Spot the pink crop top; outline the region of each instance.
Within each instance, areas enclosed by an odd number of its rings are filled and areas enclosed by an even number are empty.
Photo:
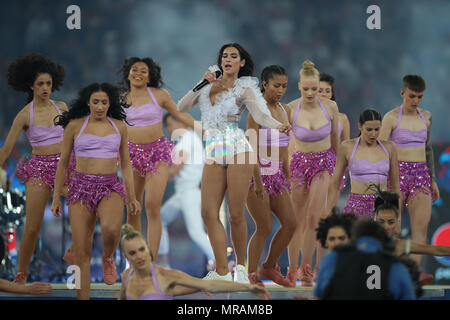
[[[30,115],[29,127],[25,132],[31,145],[34,147],[39,146],[44,146],[56,144],[63,140],[64,130],[62,126],[51,125],[51,127],[37,126],[33,126],[33,100],[30,105],[29,111]],[[60,110],[54,102],[50,100],[50,101],[56,109],[59,115],[61,114]]]
[[[123,108],[126,114],[126,118],[127,122],[135,127],[152,126],[150,125],[156,124],[162,121],[163,113],[163,109],[159,105],[154,95],[153,94],[151,88],[147,87],[148,92],[154,102],[153,104],[145,104],[137,108],[130,106],[127,108]]]
[[[276,130],[265,127],[261,127],[258,131],[259,135],[258,140],[258,146],[262,146],[288,147],[290,139],[290,135],[287,135]],[[278,105],[281,107],[285,114],[288,120],[289,120],[288,114],[284,108],[281,104]],[[272,129],[273,131],[275,136],[273,139],[272,136]],[[278,139],[274,138],[278,136]]]
[[[398,119],[397,124],[395,128],[391,133],[390,139],[395,143],[397,147],[402,148],[416,148],[425,147],[427,139],[427,130],[428,126],[425,118],[419,108],[416,108],[420,116],[425,124],[425,129],[417,131],[413,131],[408,129],[403,128],[399,128],[402,119],[402,115],[403,105],[401,105],[398,115]]]
[[[117,133],[115,134],[110,134],[106,136],[102,137],[91,134],[82,134],[84,130],[88,123],[89,117],[88,115],[77,137],[74,142],[74,152],[76,157],[103,158],[118,158],[118,155],[121,141],[121,137],[118,129],[113,120],[108,117],[107,118],[115,129]]]
[[[328,123],[319,128],[314,130],[308,129],[302,126],[296,124],[297,117],[300,110],[301,102],[302,99],[300,98],[293,120],[292,125],[292,130],[296,138],[301,141],[308,142],[316,142],[322,140],[326,138],[330,135],[332,126],[331,125],[331,121],[328,113],[326,109],[320,99],[317,99],[325,115],[328,120]]]
[[[173,300],[173,296],[168,294],[163,293],[160,288],[157,281],[155,269],[152,263],[151,262],[152,276],[153,283],[158,293],[155,293],[145,294],[138,298],[137,299],[126,295],[126,299],[129,300]],[[129,279],[131,275],[134,271],[134,269],[132,269],[129,273],[126,279],[125,284],[125,292],[128,285]]]
[[[360,141],[360,137],[358,137],[353,149],[350,159],[348,168],[350,173],[351,180],[355,181],[372,182],[386,182],[390,167],[389,157],[389,153],[383,144],[377,139],[377,141],[381,147],[382,147],[388,158],[388,160],[381,160],[376,162],[372,162],[367,160],[361,159],[353,159],[355,153]]]

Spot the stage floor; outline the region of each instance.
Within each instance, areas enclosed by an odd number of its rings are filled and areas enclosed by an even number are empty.
[[[52,290],[49,294],[38,296],[22,295],[0,292],[0,300],[72,300],[76,299],[76,291],[68,289],[65,283],[59,284],[52,284]],[[296,288],[286,288],[269,282],[265,282],[265,286],[272,296],[272,300],[292,300],[294,295],[301,295],[309,298],[313,298],[313,287],[302,287],[299,282]],[[252,294],[245,292],[236,292],[234,293],[221,293],[208,295],[205,293],[199,293],[176,297],[177,300],[255,300],[259,298]],[[119,294],[121,283],[117,283],[111,286],[104,284],[100,284],[96,283],[91,285],[91,299],[96,300],[116,300]],[[450,286],[429,285],[431,286],[423,286],[424,292],[420,300],[450,300]]]

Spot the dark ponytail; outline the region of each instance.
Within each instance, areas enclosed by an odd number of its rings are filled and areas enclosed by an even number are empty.
[[[54,124],[65,128],[71,120],[84,117],[90,114],[90,108],[88,104],[91,96],[93,93],[102,91],[108,95],[110,105],[106,116],[119,120],[126,121],[126,115],[120,103],[119,90],[116,86],[108,83],[94,83],[81,89],[78,94],[78,97],[71,102],[69,106],[69,110],[64,112],[60,115],[56,116],[54,120]]]
[[[222,56],[225,49],[229,47],[233,47],[237,49],[240,55],[241,60],[245,59],[245,63],[243,67],[241,67],[238,74],[238,78],[244,76],[253,76],[254,71],[255,67],[254,63],[250,55],[246,49],[241,45],[237,43],[230,43],[223,45],[219,51],[219,54],[217,58],[217,64],[223,74],[223,72],[221,64],[222,60]]]
[[[379,120],[380,122],[382,121],[382,117],[380,113],[377,110],[373,109],[365,109],[360,115],[359,122],[360,126],[364,126],[362,125],[367,121],[374,121]],[[358,136],[362,135],[361,134],[361,132],[360,132]]]
[[[399,200],[400,196],[397,193],[386,191],[381,190],[379,186],[374,184],[370,184],[369,188],[376,192],[377,197],[375,200],[374,207],[375,215],[376,217],[380,210],[393,210],[397,218],[399,217]]]
[[[286,72],[284,68],[278,65],[271,65],[264,68],[261,74],[261,84],[263,84],[263,82],[267,82],[271,79],[273,79],[275,75],[286,75]],[[263,94],[265,91],[264,87],[263,86],[261,90]]]

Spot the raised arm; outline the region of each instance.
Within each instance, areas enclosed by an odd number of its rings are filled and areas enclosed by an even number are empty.
[[[200,91],[193,92],[195,91],[191,90],[177,103],[177,107],[178,111],[183,112],[187,112],[191,110],[198,102],[198,99],[200,95]]]
[[[162,95],[162,102],[161,104],[163,108],[164,108],[175,118],[186,125],[194,129],[196,129],[195,123],[195,119],[188,113],[184,111],[180,113],[180,111],[167,90],[162,89],[163,94]],[[195,100],[194,99],[192,106],[196,104]],[[201,127],[200,123],[197,127]],[[193,108],[191,106],[191,108],[189,110]]]
[[[246,88],[244,92],[241,97],[242,101],[247,107],[255,122],[262,126],[274,129],[282,129],[287,126],[284,125],[272,117],[267,107],[265,100],[261,97],[257,97],[252,89]]]
[[[0,167],[2,167],[4,163],[9,156],[22,130],[24,130],[27,124],[27,113],[23,110],[17,114],[14,120],[6,139],[4,145],[0,149]]]

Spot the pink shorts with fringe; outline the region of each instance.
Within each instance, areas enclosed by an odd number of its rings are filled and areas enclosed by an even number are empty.
[[[129,142],[128,143],[131,164],[134,171],[139,171],[140,176],[144,177],[148,173],[153,174],[155,173],[160,162],[164,161],[170,165],[172,165],[172,153],[174,146],[174,144],[163,136],[161,138],[151,143],[145,144],[136,144]]]
[[[293,187],[300,187],[305,185],[305,192],[308,190],[313,179],[326,172],[332,177],[336,161],[336,157],[331,148],[327,150],[320,152],[305,153],[298,151],[294,151],[290,164],[290,174],[293,185]]]

